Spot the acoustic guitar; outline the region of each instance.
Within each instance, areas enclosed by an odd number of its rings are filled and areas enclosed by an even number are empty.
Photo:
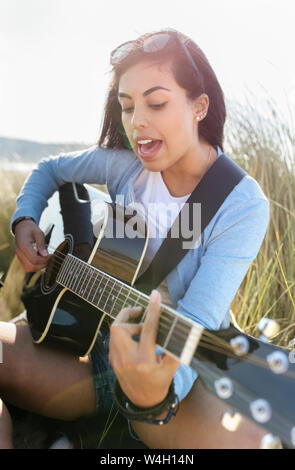
[[[33,340],[36,344],[47,343],[64,348],[80,356],[90,354],[104,320],[112,321],[125,306],[142,306],[143,318],[150,298],[134,287],[148,242],[148,230],[144,220],[133,214],[127,214],[123,207],[109,202],[103,202],[103,216],[94,222],[90,201],[76,197],[74,214],[69,214],[64,218],[66,235],[51,256],[46,268],[32,285],[32,274],[27,278],[22,297],[26,309]],[[290,447],[295,447],[295,367],[289,356],[290,351],[244,333],[234,326],[218,331],[207,330],[170,307],[162,304],[156,343],[167,353],[196,370],[206,387],[222,400],[277,436]],[[84,233],[82,240],[76,233],[69,233],[73,220],[77,231]],[[61,198],[60,203],[63,208],[68,207]],[[54,234],[52,229],[46,241]]]

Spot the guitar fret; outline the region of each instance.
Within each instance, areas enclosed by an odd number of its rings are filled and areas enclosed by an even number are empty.
[[[69,279],[70,285],[71,287],[72,283],[76,278],[74,277],[75,275],[75,260],[72,256],[70,259],[69,269],[70,281]]]
[[[92,274],[93,274],[91,270],[87,265],[86,268],[86,275],[84,281],[85,282],[81,284],[82,290],[80,290],[80,294],[86,297],[87,294],[84,293],[88,290],[87,289],[89,284],[92,279]],[[84,274],[85,276],[85,273]]]
[[[105,287],[105,283],[104,285],[105,278],[102,278],[101,283],[99,285],[98,292],[97,290],[98,297],[95,296],[95,304],[98,308],[99,306],[99,301],[100,297],[104,294],[103,293]]]
[[[67,266],[67,262],[68,258],[66,256],[66,258],[62,263],[61,267],[58,273],[56,280],[62,284],[63,284],[63,278],[65,277]]]
[[[112,317],[115,318],[116,318],[118,314],[119,314],[123,307],[122,301],[121,299],[117,299],[117,300],[114,305],[112,309]]]
[[[169,336],[171,324],[173,324],[173,317],[170,312],[165,309],[165,307],[161,308],[161,309],[158,328],[157,334],[156,341],[158,345],[164,348],[165,346],[166,341],[167,337],[167,333]]]
[[[116,303],[119,299],[120,294],[122,290],[122,287],[124,286],[121,285],[119,292],[115,301],[113,304],[113,306],[111,310],[110,311],[109,315],[112,316],[112,312],[116,304]]]
[[[88,266],[81,262],[80,265],[80,270],[79,274],[80,278],[80,282],[78,284],[76,288],[79,294],[79,295],[83,295],[84,291],[84,284],[88,277]]]
[[[97,273],[93,272],[92,271],[91,278],[91,285],[89,290],[87,294],[87,299],[90,303],[90,300],[92,293],[93,288],[96,288],[97,279],[98,277]],[[88,288],[89,283],[88,283],[86,288]],[[93,296],[92,297],[93,299]]]
[[[114,304],[115,304],[118,299],[118,296],[116,292],[117,287],[118,287],[116,283],[114,283],[114,285],[112,289],[112,295],[110,299],[110,300],[112,303],[112,305],[110,309],[108,314],[111,315],[111,313],[113,309]]]
[[[98,306],[98,302],[99,296],[101,296],[103,292],[104,286],[104,279],[105,281],[104,277],[102,277],[95,295],[94,302],[96,306]]]
[[[113,285],[110,290],[104,305],[104,311],[109,314],[109,309],[108,304],[109,302],[113,302],[114,298],[114,294],[113,296],[112,291],[114,287],[116,284],[113,280]]]
[[[84,266],[79,263],[79,278],[78,282],[75,287],[75,290],[77,294],[80,294],[80,292],[85,281],[85,266]]]
[[[144,321],[147,313],[148,301],[145,295],[131,288],[120,281],[113,278],[81,260],[71,255],[67,255],[61,267],[57,277],[57,281],[73,292],[78,294],[85,300],[113,318],[115,318],[122,309],[128,306],[140,306],[144,309],[141,321]],[[166,309],[165,306],[161,306],[161,310],[157,335],[156,344],[181,359],[184,363],[189,363],[195,347],[198,342],[200,335],[201,327],[193,325],[189,322]]]
[[[87,266],[82,266],[84,265],[80,266],[80,274],[79,272],[80,279],[77,286],[76,287],[76,292],[81,295],[83,295],[84,290],[83,289],[83,284],[84,286],[86,276],[85,275],[85,271],[87,274]]]
[[[86,290],[88,290],[87,294],[86,292],[87,300],[90,301],[91,293],[94,286],[95,288],[97,279],[97,274],[94,272],[90,272],[89,280],[85,289]],[[89,284],[90,284],[90,288],[88,289]]]
[[[67,256],[62,269],[61,273],[59,274],[57,279],[58,281],[59,282],[64,285],[68,283],[72,274],[71,270],[71,266],[74,262],[74,260],[69,256]]]
[[[102,274],[101,276],[100,274],[100,279],[96,287],[96,283],[98,276],[97,274],[96,279],[94,284],[94,288],[95,286],[96,288],[93,295],[91,302],[92,303],[94,303],[97,291],[98,290],[100,285],[103,278]]]
[[[181,332],[182,333],[178,335],[177,341],[175,335],[172,335],[167,345],[168,350],[173,350],[176,355],[180,357],[183,351],[190,333],[192,326],[181,319],[176,317],[177,320],[175,325],[174,328],[175,331]]]
[[[125,308],[125,305],[131,292],[132,291],[128,291],[128,293],[127,298],[126,296],[121,309]]]
[[[164,343],[163,347],[166,348],[170,340],[172,333],[177,322],[177,317],[175,317],[169,330],[169,332]]]
[[[71,288],[75,293],[76,291],[77,284],[79,284],[79,278],[81,266],[80,265],[80,260],[77,261],[75,268],[76,268],[74,273],[73,274],[72,281],[73,279],[73,285],[72,283]]]
[[[134,293],[130,290],[127,291],[127,297],[126,295],[125,299],[123,303],[123,307],[121,308],[125,308],[125,304],[126,306],[127,307],[132,307],[136,304],[134,304],[134,300],[132,296],[133,296]]]
[[[138,294],[131,291],[129,298],[129,300],[133,301],[132,302],[132,305],[136,306],[138,303],[138,302],[140,295],[138,295]]]
[[[110,279],[107,279],[107,281],[105,285],[102,290],[102,293],[100,297],[98,303],[97,301],[97,305],[101,308],[99,304],[100,304],[102,297],[104,293],[104,291],[106,287],[107,286]]]

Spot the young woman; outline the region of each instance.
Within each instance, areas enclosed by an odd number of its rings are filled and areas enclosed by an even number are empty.
[[[66,154],[41,161],[26,182],[17,201],[17,209],[12,220],[17,254],[26,271],[36,271],[45,267],[48,260],[43,234],[37,225],[47,200],[58,187],[67,182],[107,184],[110,196],[114,200],[118,194],[124,195],[126,204],[139,201],[145,208],[150,203],[176,203],[178,211],[208,170],[223,152],[223,131],[226,114],[223,93],[214,72],[200,48],[190,39],[177,31],[169,29],[149,34],[123,44],[112,52],[113,75],[107,99],[102,132],[98,144],[85,151]],[[117,395],[129,401],[142,416],[141,420],[131,420],[131,430],[149,448],[258,448],[265,431],[246,418],[234,434],[222,428],[221,419],[227,406],[205,390],[193,371],[166,354],[155,354],[155,341],[161,296],[156,290],[151,294],[148,312],[143,323],[131,326],[127,321],[140,313],[136,308],[124,308],[110,327],[109,360],[120,385]],[[191,249],[165,280],[165,301],[182,314],[210,329],[220,329],[228,326],[230,305],[251,263],[257,255],[268,225],[269,207],[266,197],[256,181],[249,176],[245,176],[226,199],[203,233],[199,245]],[[95,413],[96,409],[108,405],[106,390],[113,386],[113,374],[102,390],[99,373],[99,354],[94,350],[90,358],[76,358],[43,345],[33,345],[28,327],[2,322],[0,329],[4,358],[0,375],[0,393],[3,399],[43,415],[70,420],[83,415]],[[141,270],[146,269],[169,228],[158,213],[159,218],[147,221],[160,227],[160,233],[149,245]],[[169,415],[166,424],[158,425],[166,417],[173,393],[173,386],[180,403],[176,416]],[[3,407],[2,434],[8,436],[4,445],[9,445],[9,418]],[[151,424],[145,411],[151,408],[156,424]],[[41,256],[37,256],[32,243],[36,244]],[[138,342],[133,339],[134,334],[141,336]]]

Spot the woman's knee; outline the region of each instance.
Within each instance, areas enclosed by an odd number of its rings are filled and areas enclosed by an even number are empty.
[[[21,381],[21,376],[23,357],[26,353],[26,348],[25,344],[28,340],[25,333],[24,335],[19,333],[19,327],[12,323],[0,322],[0,337],[2,352],[2,361],[0,365],[0,389],[1,393],[10,388],[15,383]]]
[[[0,449],[9,449],[13,448],[13,432],[12,421],[9,412],[7,408],[1,399],[0,400]]]
[[[95,393],[91,365],[87,358],[79,358],[69,353],[57,350],[42,344],[38,345],[33,343],[28,325],[19,325],[0,323],[0,338],[3,342],[3,364],[0,364],[0,395],[12,404],[46,416],[63,419],[75,419],[85,414],[89,414],[95,411]]]

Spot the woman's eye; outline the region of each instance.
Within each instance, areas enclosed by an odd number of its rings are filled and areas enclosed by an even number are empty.
[[[159,109],[164,107],[166,103],[165,101],[165,103],[154,105],[149,105],[154,109]]]
[[[153,109],[160,109],[164,107],[167,102],[163,103],[155,105],[148,105]],[[129,108],[122,109],[122,112],[129,113],[131,113],[133,110],[133,108],[131,107]]]

